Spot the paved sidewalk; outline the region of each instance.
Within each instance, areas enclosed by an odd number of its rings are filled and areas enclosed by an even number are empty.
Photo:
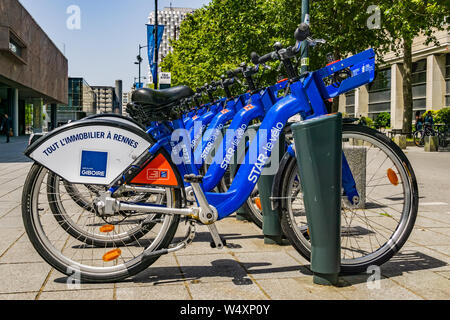
[[[80,290],[73,290],[66,285],[67,278],[47,265],[34,250],[25,233],[21,217],[20,201],[23,184],[31,164],[20,153],[25,148],[26,139],[13,139],[10,145],[0,142],[0,299],[167,299],[174,300],[228,299],[232,300],[243,299],[259,300],[280,299],[450,299],[450,293],[450,153],[439,153],[427,154],[416,148],[408,148],[408,155],[415,169],[420,186],[421,204],[415,231],[400,254],[382,267],[382,278],[376,289],[369,289],[367,282],[369,275],[365,274],[342,278],[342,285],[338,288],[313,285],[307,262],[290,246],[264,246],[260,230],[251,223],[239,222],[230,217],[217,226],[231,247],[220,251],[209,248],[210,239],[206,228],[199,228],[199,233],[195,241],[188,249],[163,257],[154,265],[137,276],[124,282],[113,284],[82,284]]]

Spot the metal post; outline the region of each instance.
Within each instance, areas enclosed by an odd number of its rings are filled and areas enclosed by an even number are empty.
[[[342,115],[338,114],[326,116],[298,123],[292,126],[297,153],[297,158],[305,208],[308,224],[308,233],[311,239],[311,270],[314,274],[314,283],[322,285],[334,285],[338,283],[341,261],[341,197],[342,175]]]
[[[301,73],[307,72],[308,71],[309,63],[309,53],[308,44],[305,42],[303,42],[301,50],[302,54],[301,59]],[[310,24],[309,5],[309,0],[302,0],[302,22],[307,23],[308,25]]]
[[[51,120],[52,126],[51,130],[53,130],[57,128],[57,105],[55,104],[51,104]]]
[[[138,69],[139,68],[138,80],[138,84],[140,87],[141,79],[141,65],[142,61],[141,52],[141,47],[139,44],[139,52],[138,61],[139,65]]]
[[[156,72],[155,76],[153,80],[154,84],[154,89],[157,90],[158,88],[158,0],[155,0],[155,26],[154,30],[155,34],[155,53],[154,57],[155,61],[155,66]]]
[[[269,173],[263,172],[263,174],[258,182],[258,187],[263,215],[263,231],[265,244],[274,244],[283,245],[282,237],[283,233],[282,231],[280,217],[277,210],[272,210],[271,202],[270,198],[271,196],[274,179],[273,173]],[[273,151],[270,162],[272,169],[274,165],[278,166],[284,155],[285,147],[284,149],[285,137],[284,133],[280,135],[279,142]]]

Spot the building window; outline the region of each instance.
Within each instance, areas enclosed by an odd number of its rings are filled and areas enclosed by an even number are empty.
[[[379,113],[386,112],[390,112],[391,106],[391,68],[388,69],[380,70],[377,74],[375,79],[373,83],[369,85],[369,115],[373,120],[377,117]]]
[[[16,41],[13,37],[10,37],[9,46],[10,51],[17,55],[17,56],[22,57],[23,47],[18,43],[20,42]]]
[[[413,104],[413,111],[422,111],[426,110],[426,86],[427,60],[423,59],[414,63],[412,67],[412,82]]]
[[[348,117],[354,117],[358,115],[355,115],[355,90],[352,91],[347,93],[346,94],[346,104],[345,111]]]

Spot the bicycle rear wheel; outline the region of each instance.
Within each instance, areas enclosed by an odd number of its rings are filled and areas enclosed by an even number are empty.
[[[68,194],[58,202],[64,204],[64,214],[82,230],[83,235],[90,234],[98,236],[102,234],[103,238],[104,246],[98,247],[82,238],[79,232],[68,232],[75,225],[68,225],[62,228],[61,221],[56,220],[48,194],[48,176],[53,174],[39,164],[33,164],[25,183],[22,200],[22,216],[27,234],[32,244],[44,260],[57,270],[69,276],[77,277],[80,281],[93,282],[109,282],[118,281],[138,273],[156,261],[159,257],[144,259],[145,253],[167,248],[171,242],[176,232],[180,216],[174,215],[162,215],[160,219],[151,219],[155,226],[141,237],[128,242],[124,241],[124,237],[130,237],[130,227],[126,222],[112,224],[90,211],[83,209]],[[182,202],[179,190],[167,188],[165,206],[170,207],[180,207]]]
[[[366,127],[351,125],[343,125],[343,148],[348,158],[361,198],[360,206],[351,206],[344,195],[343,197],[341,223],[341,269],[343,274],[352,274],[365,272],[369,266],[383,264],[399,251],[407,240],[414,226],[418,208],[418,189],[414,172],[408,160],[402,151],[390,140],[381,133]],[[303,202],[302,191],[296,159],[292,157],[283,174],[281,200],[282,227],[290,242],[300,254],[309,260],[311,252],[308,223]]]

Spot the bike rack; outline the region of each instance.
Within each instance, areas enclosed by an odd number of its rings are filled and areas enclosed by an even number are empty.
[[[341,259],[341,207],[342,163],[342,114],[333,114],[298,123],[292,126],[296,148],[300,179],[304,197],[304,203],[308,224],[308,231],[311,241],[311,270],[314,275],[313,283],[321,285],[337,285],[340,271]]]

